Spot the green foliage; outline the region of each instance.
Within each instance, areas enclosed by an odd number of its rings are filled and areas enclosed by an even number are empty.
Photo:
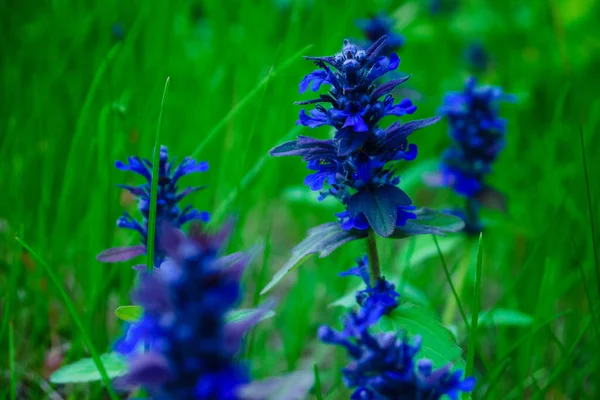
[[[115,315],[120,319],[127,322],[137,322],[142,318],[144,309],[140,306],[132,305],[122,306],[118,307],[115,311]]]
[[[432,360],[435,368],[441,367],[449,363],[453,363],[458,368],[464,368],[464,362],[461,357],[461,350],[459,346],[453,339],[451,332],[442,325],[432,311],[410,304],[403,304],[388,316],[384,317],[376,327],[382,331],[386,331],[405,332],[410,338],[418,334],[422,339],[421,351],[418,357],[428,358]]]
[[[65,362],[91,356],[90,346],[102,353],[122,331],[114,308],[130,303],[130,291],[136,278],[129,264],[101,264],[94,257],[107,247],[136,245],[134,236],[114,226],[122,211],[136,212],[134,205],[115,183],[139,184],[112,168],[114,161],[134,154],[151,159],[166,77],[171,77],[169,93],[164,103],[162,141],[179,158],[192,154],[209,162],[211,170],[201,177],[186,177],[182,185],[208,185],[206,190],[190,199],[198,209],[213,211],[215,226],[232,213],[239,217],[231,251],[242,250],[270,232],[266,261],[253,263],[244,276],[245,296],[241,309],[258,306],[258,293],[290,257],[290,250],[304,239],[309,228],[333,221],[336,205],[304,203],[288,191],[301,185],[307,171],[298,159],[272,159],[267,150],[300,134],[328,135],[295,124],[300,109],[292,103],[310,98],[298,93],[298,82],[315,67],[300,56],[333,54],[345,38],[361,38],[353,20],[384,9],[394,15],[407,42],[400,52],[402,72],[413,74],[398,96],[410,96],[418,107],[415,118],[433,116],[445,91],[459,90],[470,69],[462,56],[473,39],[481,41],[493,60],[490,69],[475,73],[481,82],[499,85],[520,98],[517,104],[501,108],[508,121],[508,142],[490,176],[490,184],[507,196],[508,214],[487,212],[478,335],[473,366],[479,384],[472,398],[598,398],[600,361],[598,354],[598,285],[594,255],[598,237],[600,149],[600,82],[597,78],[599,3],[595,1],[462,1],[454,14],[431,15],[424,1],[391,2],[295,1],[284,0],[223,2],[218,0],[141,2],[68,0],[48,2],[17,2],[0,4],[1,87],[0,96],[0,285],[0,363],[3,376],[15,376],[0,386],[0,398],[10,398],[14,383],[17,398],[46,398],[50,395],[30,379],[56,369],[45,360],[50,350],[69,348]],[[348,398],[338,375],[347,358],[343,352],[332,353],[315,338],[319,324],[336,324],[344,307],[327,307],[359,284],[337,276],[366,251],[360,239],[323,258],[313,257],[289,273],[268,293],[279,299],[275,317],[259,323],[248,339],[253,351],[244,352],[257,380],[293,367],[318,364],[323,395],[326,399]],[[405,300],[415,291],[435,322],[453,296],[434,242],[427,237],[379,241],[382,274],[391,277]],[[435,161],[448,142],[445,120],[410,138],[419,146],[419,157],[411,163],[398,163],[402,187],[417,207],[443,208],[461,205],[462,199],[445,190],[431,190],[422,184],[421,173],[436,169]],[[467,245],[462,234],[437,239],[466,315],[471,316],[476,262],[470,259],[460,291],[456,268]],[[105,399],[105,389],[99,382],[55,388],[65,398]],[[47,267],[13,239],[17,234],[48,262]],[[458,309],[449,315],[449,324],[464,326]],[[452,334],[438,325],[444,344],[452,348]],[[122,41],[110,32],[114,23],[123,25]],[[467,349],[466,336],[458,335],[460,348]],[[10,368],[10,351],[14,351],[14,368]]]
[[[94,362],[91,358],[85,358],[71,364],[65,365],[53,373],[50,378],[50,382],[55,384],[78,383],[97,381],[101,380],[102,378]],[[108,375],[112,379],[124,375],[127,371],[127,363],[124,357],[115,353],[109,353],[100,355],[100,359]]]

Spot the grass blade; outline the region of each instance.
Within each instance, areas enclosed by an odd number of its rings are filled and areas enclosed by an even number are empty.
[[[586,154],[585,149],[585,144],[583,130],[583,126],[584,125],[580,124],[580,136],[582,157],[584,173],[586,185],[588,208],[590,220],[590,224],[592,237],[592,245],[594,261],[595,266],[597,283],[599,295],[600,295],[600,270],[597,251],[595,223],[590,189],[589,178]]]
[[[10,400],[16,400],[17,396],[16,395],[16,369],[15,360],[14,337],[14,331],[13,322],[11,321],[8,328],[9,353],[10,382]]]
[[[477,250],[476,278],[474,286],[474,295],[471,319],[471,326],[469,338],[466,367],[465,372],[466,376],[471,376],[474,368],[474,359],[478,333],[477,329],[478,325],[478,320],[480,308],[481,284],[481,273],[483,256],[482,247],[482,233],[480,233]],[[462,397],[467,399],[468,393],[467,395]]]
[[[62,285],[60,281],[53,271],[43,259],[30,247],[20,238],[17,236],[15,238],[18,244],[24,248],[43,268],[50,280],[56,287],[64,303],[66,308],[79,332],[84,343],[88,349],[97,369],[102,377],[102,380],[106,387],[110,397],[113,400],[117,400],[119,399],[113,388],[112,388],[110,379],[100,359],[100,356],[87,333],[79,316],[78,316],[72,301]]]
[[[315,381],[314,388],[315,392],[316,400],[323,400],[323,398],[321,388],[320,376],[317,364],[315,362],[314,367],[314,375]]]
[[[460,301],[458,293],[452,281],[451,276],[449,271],[444,257],[440,247],[437,239],[435,235],[431,235],[437,248],[438,254],[442,263],[447,280],[449,284],[460,313],[464,323],[467,330],[470,330],[470,325],[463,307]]]
[[[168,91],[170,81],[170,77],[167,77],[164,88],[160,109],[155,138],[154,150],[152,164],[153,162],[150,203],[150,211],[148,225],[147,256],[147,268],[149,273],[153,271],[154,264],[155,238],[156,226],[156,218],[158,187],[157,189],[159,175],[160,149],[163,124],[164,107],[165,101]]]
[[[286,60],[276,69],[269,72],[267,76],[260,81],[257,86],[236,104],[214,128],[210,131],[209,131],[204,139],[197,147],[191,155],[193,157],[197,157],[208,143],[216,134],[221,128],[225,126],[228,121],[247,104],[248,104],[250,100],[260,92],[262,88],[266,85],[279,73],[280,73],[288,67],[301,55],[314,46],[312,44],[305,47]]]

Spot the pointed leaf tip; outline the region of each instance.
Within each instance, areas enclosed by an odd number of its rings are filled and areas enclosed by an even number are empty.
[[[123,306],[118,307],[115,311],[115,315],[120,319],[129,322],[137,322],[142,318],[143,314],[143,307],[135,305],[129,305]]]
[[[116,247],[105,250],[96,256],[96,259],[101,262],[107,263],[122,262],[127,261],[141,255],[145,254],[146,250],[145,246],[141,245],[126,247]]]
[[[292,255],[283,267],[275,274],[270,282],[265,287],[260,294],[263,295],[269,291],[289,273],[294,268],[306,260],[313,254],[319,254],[320,257],[325,257],[345,243],[366,237],[366,231],[346,231],[342,229],[340,223],[336,222],[331,222],[313,228],[309,230],[308,235],[304,240],[292,249]]]

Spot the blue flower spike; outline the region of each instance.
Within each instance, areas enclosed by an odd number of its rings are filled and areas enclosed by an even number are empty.
[[[381,55],[389,39],[383,35],[366,50],[346,40],[340,53],[333,56],[306,58],[315,62],[319,69],[308,74],[300,83],[300,92],[317,91],[323,85],[331,86],[329,92],[316,99],[297,103],[301,105],[315,105],[315,109],[301,111],[297,123],[312,128],[328,125],[335,129],[334,139],[322,140],[301,136],[297,140],[285,143],[271,150],[272,156],[302,156],[310,172],[304,183],[314,191],[319,191],[321,200],[330,195],[341,201],[346,210],[336,214],[343,230],[366,232],[370,228],[383,237],[392,236],[398,227],[405,226],[408,221],[417,219],[416,208],[407,194],[397,186],[400,182],[392,163],[415,160],[417,153],[416,145],[408,143],[408,136],[415,131],[439,121],[437,117],[405,123],[395,122],[384,129],[378,125],[384,117],[403,117],[414,113],[417,107],[408,99],[396,102],[390,92],[410,77],[400,78],[378,85],[374,81],[398,67],[400,58],[395,54]]]
[[[506,145],[506,131],[507,121],[499,116],[499,104],[503,101],[515,102],[515,96],[506,94],[498,87],[484,85],[478,86],[475,78],[471,77],[466,81],[464,91],[460,93],[452,92],[446,95],[438,113],[447,118],[452,145],[443,153],[440,165],[439,173],[426,177],[426,182],[433,186],[450,187],[459,195],[466,199],[466,206],[464,210],[451,210],[453,214],[461,217],[465,222],[465,232],[478,235],[484,227],[479,219],[479,210],[481,206],[506,211],[506,201],[503,195],[486,183],[486,177],[492,172],[494,163]]]
[[[385,307],[381,305],[370,307],[363,307],[358,311],[351,311],[343,321],[344,327],[341,332],[324,325],[319,328],[318,335],[323,342],[341,346],[346,349],[351,361],[342,371],[344,385],[354,390],[350,400],[403,400],[426,399],[436,400],[445,395],[454,400],[458,400],[460,392],[472,392],[476,383],[473,377],[462,378],[462,371],[451,372],[450,364],[434,371],[432,362],[427,359],[414,360],[421,347],[421,339],[417,335],[411,342],[405,334],[392,332],[371,333],[370,329],[385,312]]]
[[[177,204],[186,196],[205,187],[188,187],[180,191],[178,187],[179,180],[186,175],[208,171],[208,162],[198,162],[188,157],[184,158],[177,166],[174,160],[169,160],[168,151],[165,146],[161,146],[160,153],[157,203],[156,214],[156,226],[160,227],[163,223],[176,228],[181,228],[185,223],[196,220],[208,222],[211,215],[205,211],[201,212],[189,206],[182,209]],[[136,246],[111,248],[104,251],[96,257],[100,262],[115,262],[126,261],[140,255],[145,254],[148,241],[148,228],[150,209],[150,196],[153,168],[152,161],[134,156],[128,158],[126,163],[119,161],[115,162],[115,167],[120,170],[133,172],[143,177],[147,181],[140,186],[122,185],[116,185],[128,191],[137,199],[138,208],[142,215],[142,221],[138,220],[126,212],[117,220],[117,227],[133,230],[139,233],[141,237],[141,244]],[[154,266],[158,268],[165,259],[164,253],[158,247],[155,252]],[[154,235],[155,244],[160,242],[158,235]]]
[[[356,296],[356,301],[361,307],[370,308],[377,306],[382,306],[386,315],[398,307],[400,294],[395,291],[395,286],[383,277],[378,278],[375,285],[371,284],[367,254],[363,257],[357,259],[357,266],[339,274],[339,276],[357,276],[361,278],[366,285],[366,289],[357,291]]]

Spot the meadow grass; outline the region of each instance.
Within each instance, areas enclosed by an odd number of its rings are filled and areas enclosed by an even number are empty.
[[[340,208],[327,202],[317,203],[306,187],[297,192],[307,171],[298,159],[271,159],[267,150],[297,134],[325,135],[294,126],[299,108],[292,103],[309,97],[298,93],[298,83],[314,66],[301,55],[329,55],[340,49],[343,38],[361,38],[353,20],[384,9],[395,15],[408,42],[400,52],[400,70],[413,75],[405,86],[418,93],[416,119],[432,116],[446,91],[460,90],[469,72],[463,53],[472,41],[482,41],[494,61],[491,69],[478,75],[481,82],[499,85],[520,98],[516,104],[503,105],[502,114],[508,121],[508,146],[499,158],[489,182],[508,196],[508,215],[486,212],[488,227],[479,246],[459,234],[433,241],[427,236],[400,241],[377,240],[383,275],[395,278],[403,298],[426,304],[451,327],[478,382],[473,399],[594,398],[600,394],[598,315],[600,279],[597,230],[599,209],[600,88],[597,27],[600,4],[592,0],[462,1],[452,14],[430,15],[426,1],[391,2],[293,1],[168,1],[138,2],[57,0],[0,5],[2,62],[0,124],[0,398],[106,398],[108,394],[100,383],[63,386],[48,385],[47,379],[58,353],[68,362],[106,351],[122,330],[113,310],[130,302],[129,293],[136,277],[129,264],[100,264],[94,255],[111,246],[130,244],[134,238],[114,225],[122,210],[135,210],[132,199],[114,185],[136,181],[112,165],[132,154],[151,158],[160,114],[162,118],[161,142],[180,158],[191,154],[210,163],[209,173],[186,178],[186,184],[209,186],[189,199],[198,209],[213,211],[213,227],[235,213],[238,227],[230,247],[237,250],[265,240],[263,257],[244,274],[245,308],[265,300],[258,294],[312,226],[330,221]],[[319,383],[314,399],[348,399],[350,394],[341,383],[341,368],[348,360],[343,352],[315,340],[319,324],[336,324],[344,308],[328,306],[355,288],[355,282],[337,276],[367,250],[359,240],[325,258],[311,258],[284,279],[271,293],[279,300],[275,317],[256,326],[247,339],[244,353],[256,378],[300,368],[315,372]],[[421,154],[413,164],[405,163],[403,186],[418,206],[441,207],[462,204],[449,190],[429,190],[418,178],[449,143],[445,121],[413,136]],[[497,310],[517,311],[530,317],[526,324],[498,319],[486,323],[482,315]],[[160,106],[167,77],[170,91]]]

